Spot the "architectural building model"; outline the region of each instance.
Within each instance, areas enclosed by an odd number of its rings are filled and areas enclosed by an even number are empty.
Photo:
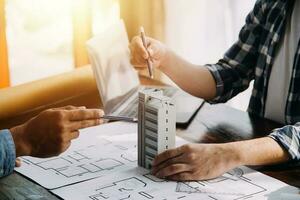
[[[175,147],[176,123],[176,110],[175,105],[171,102],[171,98],[164,96],[162,90],[152,89],[148,89],[139,92],[138,120],[138,165],[148,169],[150,169],[152,165],[152,162],[156,155],[168,149]]]

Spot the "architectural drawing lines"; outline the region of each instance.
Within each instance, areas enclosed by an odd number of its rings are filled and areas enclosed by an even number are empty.
[[[243,169],[237,168],[230,172],[225,174],[224,175],[212,180],[206,181],[183,182],[178,182],[175,191],[177,192],[190,194],[195,193],[207,194],[211,198],[215,200],[219,200],[219,196],[230,196],[230,199],[234,200],[245,199],[266,191],[267,190],[263,187],[254,183],[248,179],[243,176]],[[246,192],[237,190],[230,185],[238,185],[246,187],[250,190]],[[230,186],[227,188],[217,187],[225,184]],[[214,188],[218,188],[218,190],[212,189]]]
[[[89,163],[85,162],[79,163],[83,159],[89,159],[87,158],[77,159],[77,165],[72,165],[75,163],[69,160],[74,158],[70,156],[65,156],[67,157],[58,157],[54,159],[44,160],[46,161],[35,163],[30,160],[31,159],[23,158],[26,162],[36,166],[44,170],[50,170],[54,171],[57,175],[61,175],[65,177],[65,178],[69,178],[77,176],[81,176],[84,174],[90,173],[94,173],[105,170],[111,170],[117,167],[124,165],[125,164],[120,161],[112,158],[103,158]]]

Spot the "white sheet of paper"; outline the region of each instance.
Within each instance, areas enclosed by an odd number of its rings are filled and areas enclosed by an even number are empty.
[[[233,170],[216,179],[207,181],[189,182],[171,182],[158,179],[149,174],[147,170],[137,167],[137,151],[136,147],[137,135],[137,125],[133,123],[116,122],[82,130],[79,138],[73,142],[70,148],[64,153],[57,157],[46,159],[40,159],[29,157],[22,157],[23,162],[22,167],[15,169],[19,172],[45,187],[52,190],[52,192],[65,199],[70,199],[74,200],[79,199],[99,200],[104,199],[137,199],[141,200],[145,199],[215,199],[219,200],[223,199],[227,200],[240,199],[269,199],[273,200],[286,199],[281,193],[297,193],[298,189],[284,183],[268,176],[245,167],[241,167]],[[177,146],[188,142],[178,137],[176,139]]]
[[[198,199],[219,200],[251,199],[255,200],[266,199],[277,200],[281,199],[281,192],[297,193],[298,189],[287,185],[284,183],[255,171],[245,167],[237,168],[219,178],[207,181],[185,182],[175,182],[158,179],[149,174],[147,170],[135,167],[125,171],[77,184],[54,190],[51,192],[65,199],[80,200],[118,200],[122,199],[139,200],[157,199],[162,200],[173,200],[177,199],[192,200]]]
[[[127,168],[136,166],[136,139],[137,127],[135,123],[116,122],[86,129],[80,131],[80,137],[76,140],[72,141],[71,147],[65,152],[59,156],[45,159],[42,159],[30,157],[22,157],[22,166],[14,170],[28,177],[48,189],[56,188],[97,177],[116,172]]]
[[[115,122],[99,126],[85,129],[80,131],[80,137],[72,142],[71,147],[64,153],[57,157],[43,159],[31,157],[22,157],[22,163],[21,167],[14,169],[18,172],[28,177],[47,189],[52,189],[75,183],[120,171],[137,166],[137,150],[136,146],[137,136],[137,124],[133,123],[119,122]],[[178,138],[178,145],[185,143],[184,139]]]

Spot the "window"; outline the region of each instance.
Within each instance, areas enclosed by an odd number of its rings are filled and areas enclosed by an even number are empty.
[[[71,70],[77,65],[76,52],[79,54],[86,49],[77,50],[84,47],[82,38],[87,39],[94,34],[99,34],[115,21],[120,18],[119,13],[119,6],[117,0],[45,0],[28,0],[24,1],[16,0],[6,0],[5,8],[6,26],[6,32],[10,80],[10,85],[16,85],[30,81],[65,72]],[[79,41],[82,46],[77,46]]]

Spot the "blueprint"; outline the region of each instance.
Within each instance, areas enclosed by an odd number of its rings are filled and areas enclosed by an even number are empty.
[[[147,200],[151,199],[160,200],[174,200],[178,199],[187,200],[193,199],[210,200],[218,200],[267,199],[280,199],[280,195],[271,195],[284,187],[284,192],[295,193],[299,190],[298,189],[288,186],[282,182],[245,167],[238,168],[216,179],[207,181],[185,182],[175,182],[163,180],[154,177],[145,169],[135,167],[131,169],[118,173],[95,179],[82,183],[54,190],[52,192],[65,199],[79,200],[123,200],[127,199],[134,200]]]
[[[159,179],[151,175],[147,169],[137,167],[137,125],[133,123],[117,122],[82,130],[79,138],[73,142],[70,148],[64,153],[57,157],[42,159],[27,157],[22,158],[22,166],[16,170],[64,199],[81,200],[123,200],[127,199],[134,200],[140,200],[159,199],[157,200],[181,199],[185,200],[192,199],[227,200],[248,199],[269,199],[273,200],[286,199],[281,197],[281,193],[298,193],[298,189],[290,186],[282,182],[246,167],[237,168],[215,179],[205,181],[183,182],[175,182]],[[176,145],[178,146],[187,142],[176,137]]]
[[[117,122],[116,125],[104,125],[97,127],[82,130],[79,139],[75,140],[67,151],[59,156],[45,159],[42,159],[30,157],[22,157],[22,165],[20,168],[16,168],[16,171],[28,177],[48,189],[53,189],[78,182],[105,175],[136,166],[137,161],[136,138],[136,124],[124,123]]]

